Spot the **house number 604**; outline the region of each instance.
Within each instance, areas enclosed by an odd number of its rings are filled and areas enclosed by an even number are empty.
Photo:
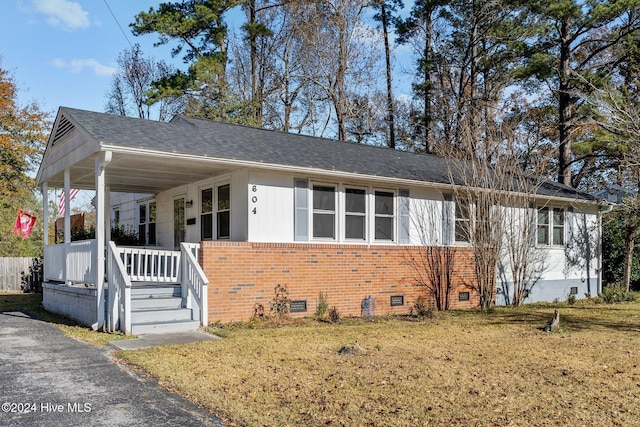
[[[258,199],[256,195],[255,195],[253,196],[252,196],[251,200],[253,204],[256,204]],[[255,185],[253,185],[251,189],[252,189],[252,192],[257,192],[257,186]],[[252,210],[253,215],[254,214],[257,214],[257,208],[254,206]]]

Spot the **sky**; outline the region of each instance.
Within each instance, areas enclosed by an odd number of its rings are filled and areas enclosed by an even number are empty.
[[[5,41],[0,46],[1,67],[11,72],[20,91],[18,96],[21,103],[36,101],[43,110],[55,113],[60,106],[64,106],[95,111],[104,111],[105,95],[111,83],[111,77],[117,66],[116,61],[119,53],[136,43],[140,44],[145,55],[180,63],[180,59],[171,60],[170,47],[153,47],[157,35],[133,36],[129,27],[137,13],[158,5],[160,0],[2,0],[0,12],[0,39]]]
[[[105,111],[106,93],[110,87],[113,73],[117,70],[117,56],[124,50],[136,43],[140,45],[145,56],[152,56],[157,60],[164,60],[181,69],[186,67],[180,58],[172,58],[170,52],[173,43],[158,47],[152,45],[158,40],[157,35],[134,36],[129,27],[137,14],[159,5],[162,0],[0,0],[0,64],[0,68],[10,72],[18,88],[18,102],[22,105],[35,101],[44,112],[50,112],[52,121],[59,107],[63,106],[99,112]],[[410,93],[410,78],[401,71],[402,67],[397,64],[395,86],[405,87],[406,91],[395,90],[396,96],[401,92]],[[227,15],[226,21],[231,28],[239,28],[243,22],[243,13],[239,8]],[[72,207],[90,206],[93,192],[82,191],[72,203]],[[412,0],[406,0],[405,12],[411,8]],[[395,55],[402,55],[405,48],[396,48]]]
[[[0,46],[0,67],[11,72],[19,89],[18,97],[21,105],[35,100],[43,110],[54,114],[60,106],[70,107],[100,112],[104,110],[106,99],[105,94],[110,87],[112,75],[116,71],[118,54],[137,42],[146,56],[152,56],[157,60],[164,60],[184,69],[181,58],[172,58],[170,54],[171,44],[158,47],[152,46],[157,40],[157,35],[133,36],[129,27],[138,13],[158,6],[161,0],[2,0],[0,10],[0,40],[5,40]],[[241,11],[226,17],[230,26],[241,26]]]

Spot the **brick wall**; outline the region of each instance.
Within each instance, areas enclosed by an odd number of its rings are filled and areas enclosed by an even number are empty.
[[[426,289],[415,284],[415,272],[408,261],[410,253],[417,254],[420,248],[405,246],[383,246],[320,244],[289,244],[207,241],[201,243],[200,262],[209,280],[209,320],[225,322],[250,320],[255,303],[263,304],[267,314],[274,295],[274,288],[279,284],[287,286],[290,300],[307,300],[307,312],[291,316],[311,316],[315,313],[319,292],[325,292],[329,307],[336,306],[343,316],[360,316],[362,300],[370,295],[374,301],[374,314],[407,313],[419,296],[426,296]],[[458,248],[455,255],[454,288],[451,294],[451,308],[466,308],[477,307],[479,302],[477,294],[466,286],[473,281],[473,256],[468,248]],[[390,303],[391,296],[404,296],[404,305],[392,307]],[[458,292],[470,292],[470,301],[458,301]]]

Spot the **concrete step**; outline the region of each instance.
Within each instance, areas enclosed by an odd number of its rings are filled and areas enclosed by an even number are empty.
[[[150,297],[140,296],[136,295],[131,297],[131,308],[134,312],[136,310],[153,309],[177,309],[182,308],[182,303],[183,299],[180,297],[176,297],[172,296],[168,297]]]
[[[152,309],[132,310],[131,314],[132,318],[132,322],[140,323],[159,322],[170,322],[177,321],[192,320],[192,310],[187,308],[171,309],[157,309]]]
[[[136,335],[166,333],[180,332],[200,329],[199,328],[200,324],[198,321],[189,320],[187,321],[179,321],[159,323],[157,322],[132,323],[132,334]]]

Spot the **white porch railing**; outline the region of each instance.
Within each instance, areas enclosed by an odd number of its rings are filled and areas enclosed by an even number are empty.
[[[96,252],[96,241],[92,239],[54,245],[48,245],[44,247],[45,263],[45,280],[51,280],[68,282],[87,283],[96,283],[96,270],[95,266]]]
[[[133,281],[182,283],[182,296],[186,302],[186,306],[192,310],[193,320],[199,320],[202,326],[208,325],[208,280],[198,262],[199,244],[181,243],[181,251],[175,251],[133,247],[118,247],[110,240],[107,244],[106,259],[106,272],[108,287],[107,314],[106,324],[109,331],[121,330],[127,334],[131,333],[131,290]],[[95,265],[97,245],[95,239],[55,245],[46,245],[45,250],[45,279],[66,282],[96,283],[96,270]]]
[[[44,277],[45,281],[64,281],[64,277],[66,258],[66,244],[58,244],[56,245],[46,245],[44,248]]]
[[[200,245],[199,243],[190,243],[184,242],[180,245],[184,245],[194,256],[197,261],[199,259]]]
[[[163,250],[133,247],[118,247],[117,249],[121,260],[131,281],[162,282],[171,282],[175,283],[179,281],[180,252],[176,251]]]
[[[110,332],[114,332],[119,329],[127,335],[131,335],[131,290],[132,284],[120,255],[120,249],[116,247],[115,242],[109,241],[107,249],[108,291],[107,318],[107,327]]]
[[[181,280],[183,291],[183,297],[186,297],[187,307],[193,310],[194,314],[197,313],[201,326],[208,326],[208,280],[198,262],[193,250],[195,249],[196,254],[200,247],[200,244],[191,244],[181,243],[181,256],[182,260],[181,267]]]

